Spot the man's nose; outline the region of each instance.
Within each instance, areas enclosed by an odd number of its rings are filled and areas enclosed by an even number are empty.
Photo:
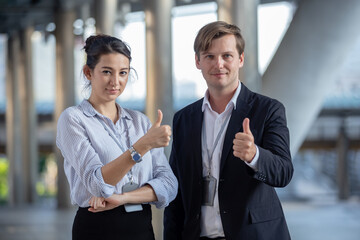
[[[224,59],[220,56],[216,58],[216,63],[215,63],[218,68],[223,68],[224,64]]]

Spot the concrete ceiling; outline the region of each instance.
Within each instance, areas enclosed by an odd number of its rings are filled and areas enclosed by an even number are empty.
[[[0,33],[10,34],[14,31],[17,31],[25,28],[29,26],[33,26],[38,30],[44,30],[47,24],[54,21],[55,13],[62,10],[71,8],[77,10],[79,16],[81,16],[81,12],[84,6],[91,4],[98,0],[0,0]],[[123,3],[131,4],[131,11],[139,11],[143,9],[142,0],[119,0],[120,5]],[[209,2],[215,2],[217,1],[205,0],[176,0],[174,5],[178,6],[195,4]],[[261,5],[262,4],[278,2],[281,0],[260,0]],[[285,1],[293,2],[298,0],[287,0]],[[91,13],[89,14],[93,15],[95,14]]]

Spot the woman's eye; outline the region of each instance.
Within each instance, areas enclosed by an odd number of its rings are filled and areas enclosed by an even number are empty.
[[[103,73],[106,74],[110,74],[112,73],[108,70],[104,70]]]
[[[122,71],[121,70],[120,75],[127,75],[128,72],[126,71]]]

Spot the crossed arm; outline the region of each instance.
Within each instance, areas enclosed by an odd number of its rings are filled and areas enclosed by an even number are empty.
[[[153,189],[150,185],[144,185],[144,186],[133,191],[120,194],[114,194],[108,198],[98,197],[92,197],[89,201],[90,208],[88,210],[95,213],[103,211],[110,210],[119,206],[124,205],[129,203],[133,204],[137,204],[147,202],[152,202],[157,201],[156,195]]]

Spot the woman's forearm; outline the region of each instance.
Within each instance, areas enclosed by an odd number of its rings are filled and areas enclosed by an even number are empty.
[[[150,185],[145,185],[131,192],[127,192],[122,194],[115,194],[110,197],[104,200],[108,201],[107,202],[119,205],[130,204],[138,204],[157,201],[157,198],[155,193],[153,189]]]
[[[124,153],[114,160],[109,163],[105,165],[101,168],[101,172],[105,183],[115,186],[129,171],[135,163],[132,159],[131,155],[129,151],[125,151]]]
[[[127,150],[121,155],[117,158],[109,163],[105,165],[101,168],[102,175],[105,182],[106,183],[115,186],[129,171],[136,163],[135,162],[132,158],[130,153],[131,152]],[[142,137],[133,145],[136,151],[142,156],[143,156],[152,148],[146,142],[146,138]]]
[[[157,198],[155,193],[153,189],[150,185],[144,185],[144,186],[131,192],[123,193],[124,196],[125,194],[126,202],[127,203],[134,203],[132,204],[140,203],[144,203],[157,201]]]

